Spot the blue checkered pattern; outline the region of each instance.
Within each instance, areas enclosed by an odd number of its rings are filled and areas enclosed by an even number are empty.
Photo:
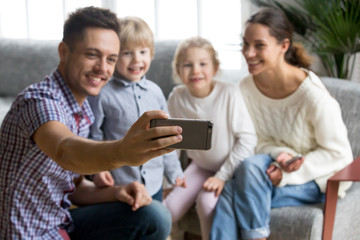
[[[1,127],[0,138],[0,239],[62,239],[58,232],[60,226],[64,228],[71,226],[71,218],[67,210],[71,204],[67,196],[74,191],[73,178],[79,176],[64,169],[43,153],[34,142],[31,137],[39,126],[49,121],[59,121],[68,127],[71,131],[80,136],[87,138],[90,124],[95,120],[87,101],[80,107],[76,101],[70,90],[57,70],[51,76],[47,76],[42,82],[32,85],[19,94],[5,118]],[[79,121],[77,124],[76,117]]]

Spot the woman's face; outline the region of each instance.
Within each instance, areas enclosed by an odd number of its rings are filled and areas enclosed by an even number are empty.
[[[281,61],[284,61],[284,45],[278,42],[276,38],[270,35],[269,28],[264,25],[256,23],[249,23],[246,28],[243,39],[243,45],[242,52],[246,60],[248,65],[248,72],[254,76],[269,70],[274,70],[280,66]]]

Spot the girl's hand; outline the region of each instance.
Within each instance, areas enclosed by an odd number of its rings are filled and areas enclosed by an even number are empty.
[[[101,188],[104,187],[112,186],[114,185],[114,181],[112,176],[110,172],[108,171],[102,171],[104,172],[100,172],[94,175],[93,181],[96,186]]]
[[[215,196],[218,197],[222,191],[224,187],[225,183],[226,182],[216,177],[210,177],[204,182],[203,186],[203,190],[204,189],[207,191],[213,191],[215,192]]]
[[[185,188],[187,187],[186,180],[185,182],[185,177],[182,178],[178,177],[177,177],[175,181],[175,186],[179,186]]]

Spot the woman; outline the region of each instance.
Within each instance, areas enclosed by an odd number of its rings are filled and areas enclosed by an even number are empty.
[[[265,8],[252,16],[247,22],[243,40],[243,47],[242,52],[247,62],[250,75],[241,81],[240,88],[255,126],[258,138],[258,143],[255,151],[257,155],[244,160],[235,172],[234,178],[226,183],[216,208],[210,239],[266,239],[270,234],[270,209],[286,206],[298,206],[308,204],[324,202],[324,195],[327,179],[351,162],[353,158],[351,149],[347,136],[347,130],[343,122],[339,105],[330,95],[321,81],[309,68],[310,64],[309,58],[302,47],[294,44],[292,38],[293,29],[285,15],[279,10]],[[347,183],[340,186],[339,195],[344,196],[346,189],[351,185]],[[287,164],[286,162],[298,154],[302,156]]]

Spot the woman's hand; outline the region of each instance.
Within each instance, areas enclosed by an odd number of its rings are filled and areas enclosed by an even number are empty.
[[[285,163],[289,160],[293,157],[293,156],[285,152],[281,152],[283,153],[280,153],[276,159],[276,160],[280,165],[282,170],[289,173],[292,172],[296,171],[300,168],[303,163],[305,159],[304,157],[301,157],[293,162],[289,164]]]
[[[203,186],[203,190],[204,189],[207,191],[213,191],[215,192],[215,196],[218,197],[222,191],[224,187],[225,183],[226,182],[216,177],[210,177],[204,182]]]
[[[270,165],[266,172],[273,185],[276,186],[281,182],[282,177],[282,173],[281,169],[280,169],[274,165]]]
[[[281,182],[282,178],[282,170],[289,173],[292,172],[296,171],[300,168],[303,163],[305,159],[304,157],[300,157],[300,158],[288,164],[286,162],[292,158],[293,156],[285,152],[281,152],[276,159],[275,163],[270,165],[266,172],[273,185],[276,186]]]

